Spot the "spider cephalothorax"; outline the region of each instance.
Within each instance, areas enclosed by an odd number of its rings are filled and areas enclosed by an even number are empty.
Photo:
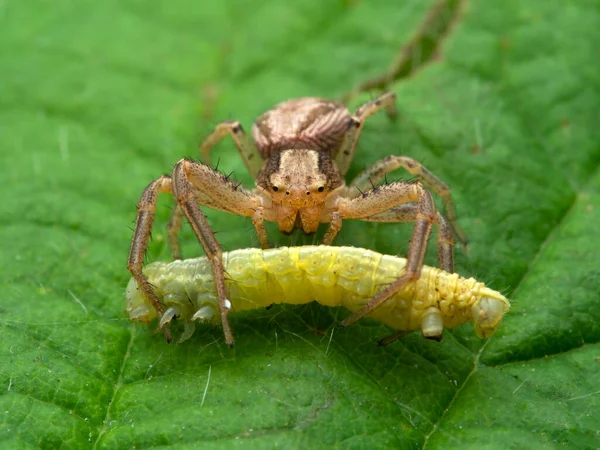
[[[325,244],[331,244],[346,218],[378,222],[415,222],[404,273],[386,289],[379,292],[363,309],[344,321],[347,326],[371,311],[400,289],[419,277],[428,239],[433,225],[438,224],[438,259],[440,267],[448,272],[453,272],[454,233],[466,245],[466,240],[462,231],[457,227],[454,206],[447,186],[415,160],[404,156],[389,156],[363,171],[346,187],[343,177],[349,166],[365,119],[383,108],[391,115],[395,114],[395,94],[387,93],[361,107],[352,115],[342,104],[331,100],[316,98],[299,98],[281,103],[258,118],[252,129],[252,141],[238,121],[221,122],[200,146],[206,162],[209,158],[210,149],[227,134],[231,135],[249,171],[256,178],[256,189],[244,189],[210,166],[185,159],[176,164],[172,176],[162,176],[147,186],[138,204],[138,214],[128,264],[140,290],[152,303],[161,317],[164,309],[142,271],[143,260],[152,226],[158,193],[174,194],[177,203],[167,229],[174,259],[181,258],[177,236],[184,215],[188,220],[211,262],[226,341],[231,346],[234,342],[227,318],[229,303],[227,299],[221,249],[199,205],[251,218],[262,248],[270,247],[264,221],[276,222],[281,232],[288,233],[297,227],[308,233],[314,233],[321,222],[330,224],[323,240]],[[397,182],[376,186],[388,172],[398,168],[406,169],[418,182]],[[442,197],[447,216],[437,212],[431,195],[424,185]]]
[[[322,151],[303,149],[290,149],[273,153],[266,162],[257,177],[257,187],[264,189],[264,196],[271,201],[271,209],[272,215],[264,219],[277,222],[279,226],[279,230],[285,233],[289,233],[295,228],[300,228],[307,233],[312,233],[317,230],[319,223],[327,221],[326,217],[322,217],[327,199],[337,189],[343,185],[342,177],[334,162],[328,154]]]

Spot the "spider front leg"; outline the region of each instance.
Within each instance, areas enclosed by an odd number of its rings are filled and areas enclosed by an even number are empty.
[[[221,248],[207,220],[198,203],[235,214],[252,217],[261,245],[268,246],[267,234],[264,225],[263,211],[261,198],[233,183],[229,178],[208,166],[184,159],[178,162],[173,173],[173,193],[179,207],[190,223],[195,234],[202,245],[211,264],[217,292],[218,305],[226,343],[233,348],[234,340],[228,320],[228,314],[231,306],[226,294],[224,269]]]
[[[394,118],[397,114],[395,105],[396,101],[396,94],[392,92],[386,92],[374,100],[367,103],[358,108],[353,116],[351,116],[351,122],[337,154],[335,158],[336,165],[342,174],[346,173],[353,158],[356,145],[363,127],[365,120],[372,115],[384,109],[390,117]]]
[[[215,130],[211,134],[206,137],[200,146],[203,161],[207,164],[210,163],[210,150],[228,134],[231,136],[252,178],[256,178],[263,163],[263,158],[253,141],[245,132],[239,121],[224,121],[216,126]]]
[[[428,170],[419,162],[409,157],[392,155],[385,158],[377,162],[359,174],[352,182],[348,188],[352,195],[357,195],[371,188],[382,180],[387,173],[399,168],[403,168],[424,185],[441,197],[448,219],[454,232],[465,249],[467,248],[468,240],[465,233],[458,225],[457,220],[456,211],[449,187],[441,180]]]
[[[371,312],[379,306],[395,293],[403,289],[408,284],[419,278],[424,259],[427,244],[433,224],[436,222],[437,214],[431,194],[418,183],[395,182],[387,185],[377,187],[357,198],[338,200],[337,211],[332,214],[332,223],[326,235],[335,235],[341,226],[341,219],[353,218],[358,219],[365,219],[405,203],[417,203],[415,217],[415,224],[408,251],[406,268],[403,274],[385,289],[377,293],[372,300],[367,303],[363,309],[354,313],[343,321],[340,326],[349,326]]]
[[[438,228],[437,238],[438,264],[441,269],[449,273],[454,273],[454,245],[455,245],[453,229],[447,219],[438,211],[436,214],[436,224]],[[415,222],[418,214],[418,204],[414,203],[408,203],[396,207],[378,214],[361,219],[361,220],[372,222],[400,223]]]
[[[441,213],[436,212],[436,223],[438,227],[437,243],[438,257],[438,264],[441,269],[449,273],[454,273],[454,232],[449,222]],[[377,222],[413,222],[417,219],[418,211],[418,205],[414,203],[408,203],[369,217],[362,219],[366,221]],[[426,318],[421,327],[424,336],[429,339],[440,341],[442,337],[443,329],[443,322],[441,312],[439,309],[431,307],[428,311]],[[409,333],[405,331],[399,331],[383,338],[379,342],[379,346],[385,346]]]
[[[173,260],[182,259],[178,235],[182,224],[182,220],[185,216],[179,205],[176,203],[172,210],[167,229],[168,240]],[[235,213],[232,209],[222,205],[213,199],[210,194],[205,194],[196,190],[195,194],[197,202],[201,205],[228,212]],[[216,175],[208,178],[215,178],[220,181],[214,187],[218,190],[219,186],[228,185],[235,188],[237,190],[239,187],[231,183],[228,178],[217,171],[201,163],[200,166],[206,168],[207,171]],[[263,248],[268,248],[268,241],[265,234],[264,239],[260,241]],[[260,239],[264,234],[260,226],[256,228]]]
[[[167,227],[167,232],[168,240],[171,251],[172,257],[174,260],[178,260],[182,259],[181,254],[180,246],[178,238],[178,234],[181,228],[182,222],[183,217],[184,219],[184,214],[179,205],[175,204],[171,212],[171,215]]]
[[[172,179],[168,176],[164,175],[151,183],[146,187],[137,205],[137,215],[134,235],[132,239],[128,261],[128,269],[132,274],[137,283],[138,289],[149,299],[156,311],[159,321],[164,312],[164,307],[160,302],[155,294],[152,286],[142,271],[143,264],[154,219],[157,199],[159,194],[164,193],[172,194]],[[168,342],[172,340],[169,326],[164,326],[163,331]]]

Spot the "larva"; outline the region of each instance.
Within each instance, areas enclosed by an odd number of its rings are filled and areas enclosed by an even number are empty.
[[[264,250],[253,248],[233,251],[222,255],[227,275],[228,302],[232,312],[252,309],[281,303],[303,304],[315,301],[326,306],[343,306],[352,311],[360,310],[376,292],[395,280],[405,267],[406,259],[382,254],[361,248],[321,246],[286,247]],[[504,296],[472,278],[467,279],[425,265],[419,279],[394,295],[368,316],[396,330],[409,331],[420,329],[425,337],[433,338],[440,337],[444,328],[451,328],[467,322],[473,322],[478,337],[488,337],[495,332],[511,304]],[[179,342],[189,338],[194,332],[196,320],[220,323],[217,299],[210,263],[206,257],[169,262],[156,262],[145,267],[144,271],[166,311],[160,322],[160,328],[175,318],[181,320],[185,327]],[[156,310],[137,288],[134,278],[126,287],[127,309],[130,319],[147,322],[156,317]]]

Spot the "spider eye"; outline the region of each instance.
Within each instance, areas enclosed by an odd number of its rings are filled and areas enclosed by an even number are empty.
[[[321,185],[318,189],[318,192],[323,192],[324,191],[324,187],[322,186]]]
[[[276,186],[272,186],[272,190],[275,192],[276,192],[280,189]]]

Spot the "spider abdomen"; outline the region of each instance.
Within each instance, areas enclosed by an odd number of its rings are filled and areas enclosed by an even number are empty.
[[[351,121],[350,113],[345,106],[333,100],[311,97],[292,99],[279,104],[259,117],[255,122],[252,129],[252,135],[259,150],[263,157],[267,158],[276,152],[288,149],[307,149],[327,152],[331,157],[335,157]]]

